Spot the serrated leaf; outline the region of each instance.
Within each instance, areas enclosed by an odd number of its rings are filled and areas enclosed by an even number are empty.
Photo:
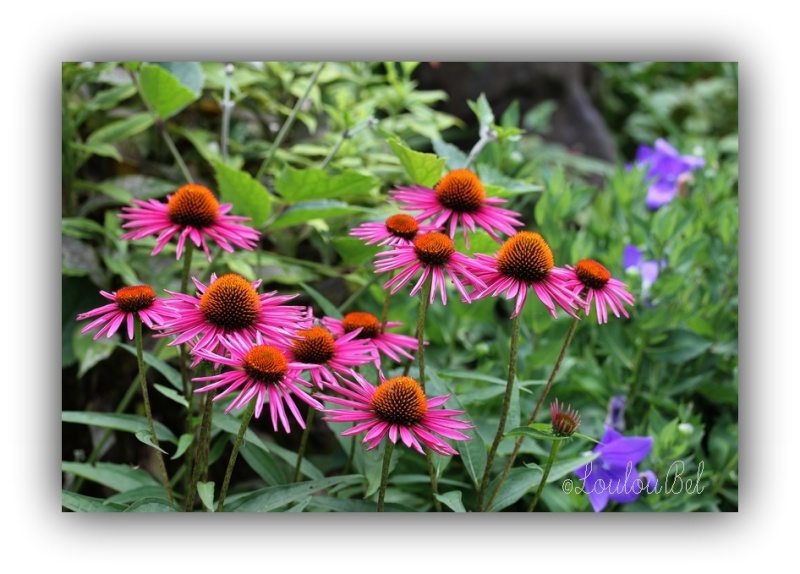
[[[197,484],[197,492],[199,497],[205,508],[214,513],[214,493],[215,481],[204,482],[200,481]]]
[[[411,149],[395,136],[387,138],[387,142],[399,159],[409,176],[411,182],[420,185],[430,187],[434,186],[441,178],[445,167],[446,160],[430,153],[419,152]]]
[[[189,89],[198,96],[201,94],[204,81],[202,67],[199,62],[183,61],[177,62],[154,62],[158,65],[162,67],[179,80],[181,84]]]
[[[269,227],[269,231],[275,231],[283,228],[305,223],[314,219],[329,219],[343,216],[355,213],[369,213],[371,210],[355,206],[336,200],[317,200],[298,203],[289,208],[274,221]]]
[[[151,497],[153,498],[146,498],[135,502],[128,507],[124,512],[183,512],[182,508],[176,504],[165,499]]]
[[[196,99],[200,96],[181,83],[179,79],[162,67],[154,64],[143,64],[138,72],[140,89],[144,98],[161,119],[167,119],[180,111]]]
[[[325,314],[329,317],[341,320],[343,316],[339,309],[324,296],[319,292],[303,282],[299,282],[299,284],[315,301],[322,309]]]
[[[171,458],[171,460],[175,460],[184,454],[184,453],[194,441],[194,434],[183,434],[179,437],[177,449],[175,453]]]
[[[213,166],[219,190],[220,197],[223,202],[233,204],[232,213],[251,218],[249,225],[255,228],[261,227],[266,221],[272,211],[272,198],[267,189],[247,172],[230,167],[219,162],[214,162]]]
[[[125,510],[125,505],[117,503],[105,504],[106,501],[102,499],[83,495],[64,490],[62,490],[61,501],[62,499],[62,507],[66,508],[75,512],[120,512]]]
[[[141,442],[146,445],[158,450],[164,454],[169,454],[159,446],[156,445],[152,434],[149,430],[140,430],[135,433],[135,437]]]
[[[494,115],[492,110],[484,93],[481,93],[477,101],[468,100],[467,102],[470,108],[475,114],[480,126],[484,128],[494,125]]]
[[[86,141],[86,145],[110,144],[120,142],[146,130],[153,125],[154,120],[151,114],[145,112],[130,116],[124,119],[109,123],[100,128],[89,136]]]
[[[164,396],[185,407],[188,408],[188,402],[184,396],[173,388],[166,387],[162,385],[158,384],[153,384],[153,388],[157,391]]]
[[[465,168],[467,164],[468,155],[454,145],[439,139],[433,139],[432,141],[433,149],[437,156],[444,158],[448,169],[452,170]]]
[[[180,373],[174,368],[164,361],[157,358],[149,352],[143,351],[143,358],[144,362],[155,369],[164,376],[171,385],[177,389],[182,391],[183,387]],[[132,355],[136,356],[137,352],[135,347],[122,343],[117,342],[117,345],[131,353]]]
[[[108,413],[81,411],[62,411],[62,422],[79,424],[83,424],[127,432],[134,433],[148,429],[149,425],[146,417],[138,415],[123,413]],[[158,421],[154,421],[154,425],[159,440],[175,441],[175,436],[170,429]]]
[[[100,484],[117,491],[122,492],[145,486],[155,486],[159,483],[144,470],[131,468],[129,465],[108,463],[97,463],[93,464],[62,461],[61,467],[63,472],[70,473]]]
[[[316,492],[324,490],[337,485],[355,484],[360,483],[364,478],[360,475],[347,475],[310,481],[295,484],[270,487],[253,492],[232,502],[225,510],[239,512],[266,512],[277,509],[310,496]]]
[[[467,512],[462,501],[462,495],[461,491],[450,491],[442,494],[436,494],[436,498],[442,503],[455,512]]]
[[[324,170],[318,169],[297,169],[289,167],[275,180],[275,192],[288,202],[293,203],[309,200],[331,199],[368,194],[379,186],[379,182],[376,178],[353,171],[345,171],[337,175],[331,175]]]

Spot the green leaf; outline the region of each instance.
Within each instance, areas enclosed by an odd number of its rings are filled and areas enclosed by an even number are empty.
[[[343,264],[350,266],[358,267],[373,260],[374,256],[382,249],[375,245],[366,245],[363,240],[353,237],[334,237],[332,241],[334,247],[342,259]]]
[[[272,210],[272,198],[267,189],[247,172],[230,167],[219,162],[214,162],[213,166],[219,189],[220,197],[223,202],[233,204],[232,213],[251,218],[249,224],[255,228],[261,227],[266,221]]]
[[[145,486],[157,486],[158,482],[144,470],[131,468],[129,465],[108,463],[97,463],[93,464],[62,461],[62,471],[76,475],[100,484],[117,491],[122,492]]]
[[[275,181],[275,192],[288,202],[295,203],[306,200],[333,199],[367,194],[379,187],[380,183],[375,177],[348,170],[336,175],[330,175],[325,170],[317,169],[296,169],[289,166]]]
[[[285,484],[292,482],[293,474],[293,467],[290,475],[289,466],[271,454],[257,448],[241,448],[240,455],[252,470],[269,486]]]
[[[154,389],[164,396],[185,407],[188,408],[188,402],[184,396],[173,388],[166,387],[162,385],[158,384],[153,384]]]
[[[164,361],[155,357],[150,353],[144,350],[143,355],[144,362],[155,369],[164,376],[171,385],[177,389],[182,391],[183,387],[180,373],[174,368]],[[122,343],[117,343],[118,346],[126,350],[136,357],[137,352],[135,347]]]
[[[166,499],[151,497],[139,500],[135,502],[124,511],[127,512],[183,512],[182,508],[176,504]]]
[[[148,430],[140,430],[135,433],[135,437],[141,442],[165,454],[169,454],[165,450],[160,447],[156,445],[152,433]]]
[[[146,498],[166,498],[166,489],[161,485],[157,486],[148,486],[137,488],[123,492],[118,493],[110,496],[105,500],[106,504],[115,503],[127,504],[139,500]]]
[[[240,512],[266,512],[277,509],[310,496],[317,492],[334,486],[360,483],[364,478],[360,475],[347,475],[310,481],[295,484],[270,487],[256,491],[237,499],[226,506],[226,510]]]
[[[413,150],[403,143],[394,135],[386,140],[399,159],[409,176],[412,183],[424,186],[431,187],[435,185],[442,177],[442,173],[445,167],[446,159],[437,157],[435,154],[420,152]]]
[[[90,155],[97,155],[114,159],[119,162],[122,162],[122,157],[116,147],[108,143],[101,143],[85,144],[71,141],[70,146],[77,151],[89,154]]]
[[[166,119],[176,114],[200,96],[182,84],[179,79],[162,67],[154,64],[143,64],[139,71],[139,82],[141,91],[144,98],[151,106],[160,119]]]
[[[441,494],[436,494],[437,499],[455,512],[467,512],[462,501],[462,495],[461,491],[450,491],[439,495]]]
[[[448,169],[452,170],[465,168],[467,164],[468,155],[454,145],[439,139],[433,139],[432,142],[433,148],[437,156],[444,158]]]
[[[108,413],[81,411],[62,411],[62,422],[83,424],[133,433],[148,429],[149,425],[146,417],[138,415],[123,413]],[[159,440],[165,440],[173,442],[177,439],[170,429],[158,421],[154,421],[154,426]]]
[[[339,309],[324,296],[319,292],[303,282],[299,282],[299,284],[315,301],[321,308],[326,315],[333,318],[341,320],[343,316]]]
[[[171,458],[171,460],[175,460],[184,454],[184,453],[194,441],[194,435],[187,433],[188,434],[183,434],[179,437],[177,449],[175,453]]]
[[[215,483],[214,481],[204,482],[199,481],[197,484],[197,492],[205,508],[214,513],[214,491]]]
[[[153,125],[154,119],[150,113],[143,113],[132,115],[124,119],[109,123],[100,128],[87,138],[86,145],[95,146],[101,144],[110,144],[122,141],[146,130]]]
[[[297,513],[301,513],[313,498],[309,496],[287,509],[286,512]]]
[[[370,213],[371,210],[355,206],[336,200],[320,200],[297,203],[281,214],[269,227],[269,231],[275,231],[283,228],[305,223],[314,219],[329,219],[343,216],[355,213]]]
[[[293,468],[295,467],[297,460],[297,454],[294,452],[275,444],[268,444],[257,435],[249,428],[245,434],[245,439],[247,444],[251,444],[269,454],[274,455],[283,460]],[[235,437],[239,433],[240,422],[236,417],[228,416],[221,417],[217,416],[212,418],[212,426],[218,428],[227,432]],[[314,479],[320,479],[325,476],[322,472],[306,459],[301,462],[301,473],[305,476]]]
[[[199,62],[183,61],[178,62],[155,62],[169,72],[179,80],[182,85],[188,88],[199,97],[202,91],[204,80],[202,68]]]
[[[62,490],[62,507],[66,508],[75,512],[119,512],[125,510],[125,505],[116,503],[106,504],[104,499],[87,496],[71,492],[66,490]]]
[[[546,483],[548,484],[560,479],[591,462],[599,457],[601,453],[594,452],[569,459],[557,462],[553,464],[547,478]],[[526,463],[525,466],[531,469],[542,471],[540,466],[530,463]]]
[[[470,108],[475,114],[480,126],[483,128],[488,127],[493,125],[495,119],[492,110],[484,93],[481,93],[476,103],[470,100],[466,101]]]
[[[712,346],[712,341],[703,338],[691,331],[683,329],[677,329],[670,332],[666,341],[655,347],[651,347],[646,350],[647,354],[657,360],[673,364],[679,364],[690,360],[700,355]]]
[[[74,351],[79,360],[79,367],[77,376],[79,379],[95,365],[108,358],[116,347],[115,341],[111,341],[104,337],[94,340],[90,337],[86,335],[79,335],[73,342]]]
[[[517,502],[521,498],[529,491],[538,486],[541,481],[543,471],[539,470],[526,468],[512,468],[491,505],[487,508],[487,512],[497,512],[506,508]],[[487,492],[489,496],[495,491],[500,477],[499,476],[491,482]]]

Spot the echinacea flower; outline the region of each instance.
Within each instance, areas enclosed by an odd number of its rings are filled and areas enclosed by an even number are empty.
[[[561,437],[567,437],[571,436],[578,430],[581,420],[579,413],[570,406],[564,407],[563,403],[559,405],[558,398],[550,404],[551,422],[552,431],[555,435]]]
[[[654,210],[672,201],[682,185],[686,184],[691,178],[691,172],[705,165],[705,158],[688,155],[682,155],[664,139],[658,138],[652,148],[645,145],[640,146],[637,152],[635,162],[638,167],[648,169],[646,179],[652,182],[648,189],[645,202],[649,209]]]
[[[196,351],[207,348],[214,351],[220,343],[222,337],[233,334],[240,334],[252,340],[260,332],[273,344],[285,347],[291,346],[296,331],[308,324],[305,307],[284,305],[288,301],[295,298],[297,294],[277,296],[275,291],[260,295],[256,290],[262,281],[249,282],[243,277],[233,272],[218,277],[213,273],[208,286],[192,277],[199,293],[195,296],[167,291],[174,299],[168,303],[177,316],[162,326],[161,336],[173,336],[177,337],[168,345],[175,346],[198,338],[192,345],[192,351],[197,355]]]
[[[627,285],[619,280],[612,277],[608,269],[595,260],[585,259],[578,262],[574,268],[567,264],[566,269],[571,273],[564,285],[581,295],[585,289],[587,293],[584,306],[584,311],[588,316],[591,311],[591,303],[594,298],[598,324],[607,323],[609,307],[616,317],[620,317],[620,311],[626,318],[630,316],[622,303],[632,305],[636,302],[634,298],[626,289]]]
[[[382,272],[403,269],[383,285],[384,290],[391,288],[392,295],[405,285],[421,270],[421,276],[409,294],[413,297],[419,291],[430,276],[432,282],[429,301],[433,303],[438,288],[443,305],[447,303],[445,274],[448,275],[464,299],[469,302],[470,298],[459,275],[463,276],[469,284],[484,287],[483,281],[472,273],[474,262],[466,255],[456,252],[453,240],[445,234],[436,231],[418,235],[413,241],[411,245],[399,246],[392,250],[376,254],[378,260],[375,265],[376,272]]]
[[[322,419],[331,422],[358,423],[353,427],[342,432],[342,436],[355,435],[366,431],[363,441],[368,450],[375,449],[387,435],[390,441],[396,445],[399,438],[406,445],[425,455],[422,444],[441,455],[454,455],[458,452],[435,433],[451,440],[472,440],[469,436],[458,431],[476,428],[467,421],[457,419],[464,411],[444,409],[436,409],[449,399],[449,394],[428,399],[417,381],[411,377],[403,376],[383,380],[376,388],[358,373],[353,373],[354,381],[342,379],[343,384],[333,389],[345,397],[322,395],[321,400],[345,407],[341,409],[323,409],[326,416]]]
[[[408,214],[396,214],[387,218],[385,222],[367,222],[351,230],[349,235],[364,240],[366,245],[392,246],[405,245],[410,245],[418,233],[425,233],[439,229],[432,225],[423,225]]]
[[[127,332],[129,339],[134,339],[134,321],[136,317],[151,329],[163,324],[171,318],[172,312],[163,300],[157,298],[156,293],[150,286],[144,285],[122,287],[115,292],[99,291],[103,297],[114,302],[78,315],[77,320],[99,317],[83,328],[81,334],[103,325],[92,339],[96,340],[105,334],[108,339],[115,334],[123,322],[127,321]]]
[[[415,337],[394,333],[387,333],[386,329],[400,327],[404,323],[391,321],[382,324],[376,316],[366,312],[356,311],[346,314],[341,320],[330,317],[322,317],[322,324],[336,337],[341,337],[347,334],[357,332],[354,338],[367,340],[378,352],[385,355],[395,362],[400,362],[402,357],[413,360],[413,356],[408,352],[417,350],[418,342]],[[373,362],[376,367],[380,369],[380,358],[378,355]]]
[[[349,375],[352,368],[379,360],[378,351],[368,339],[359,338],[360,332],[359,328],[335,338],[330,330],[323,326],[314,325],[309,328],[298,331],[288,354],[289,360],[305,364],[312,381],[321,389],[323,384],[338,385],[334,372]]]
[[[291,362],[282,350],[265,342],[260,333],[257,333],[253,342],[240,334],[220,338],[220,345],[228,353],[219,354],[206,349],[199,349],[195,351],[201,358],[234,368],[215,375],[193,378],[195,382],[214,382],[195,390],[195,394],[226,387],[223,391],[215,396],[213,400],[217,401],[238,390],[239,394],[225,410],[226,414],[233,409],[240,409],[247,405],[251,400],[255,401],[255,417],[259,418],[265,401],[269,403],[272,426],[277,432],[279,419],[285,431],[290,432],[289,421],[286,412],[287,407],[301,428],[305,429],[305,423],[291,395],[293,395],[315,409],[321,410],[324,406],[297,386],[312,386],[299,376],[307,366],[300,363]]]
[[[653,445],[653,437],[625,437],[611,427],[606,427],[605,432],[599,444],[592,450],[600,456],[576,471],[576,475],[583,481],[583,489],[587,494],[595,512],[601,512],[610,500],[620,503],[628,503],[636,500],[643,489],[636,466],[640,462],[650,453]]]
[[[400,187],[390,192],[403,209],[421,212],[415,216],[417,220],[422,221],[433,218],[432,225],[436,227],[444,227],[449,230],[449,237],[454,238],[457,225],[462,226],[465,242],[468,246],[467,229],[475,231],[476,225],[486,231],[492,237],[500,243],[499,233],[513,235],[516,227],[525,225],[517,219],[521,215],[513,211],[497,207],[505,203],[504,199],[487,197],[482,183],[475,173],[466,169],[457,169],[448,173],[432,188],[422,186]]]
[[[565,269],[554,266],[553,254],[548,244],[538,232],[520,231],[505,241],[499,250],[492,256],[476,254],[475,267],[476,275],[485,283],[485,287],[476,289],[471,295],[473,300],[489,296],[495,297],[504,292],[507,300],[516,297],[516,302],[511,318],[516,317],[523,308],[529,288],[533,290],[554,318],[557,318],[556,305],[562,308],[568,315],[577,318],[574,310],[584,303],[580,296],[567,287],[566,283],[571,274]]]
[[[226,215],[233,208],[232,204],[219,204],[212,191],[202,185],[188,184],[178,189],[174,194],[167,196],[167,204],[151,199],[146,201],[132,200],[136,207],[122,207],[123,213],[119,217],[129,221],[121,227],[135,230],[124,234],[121,239],[140,239],[152,235],[158,235],[156,245],[151,255],[157,255],[173,237],[178,234],[176,257],[180,259],[187,237],[198,247],[202,247],[207,259],[212,261],[205,236],[210,238],[226,251],[233,252],[232,244],[249,251],[254,248],[259,238],[259,232],[240,223],[249,220],[247,217]]]

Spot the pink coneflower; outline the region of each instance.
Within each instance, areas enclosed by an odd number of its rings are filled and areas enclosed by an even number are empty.
[[[334,372],[350,375],[352,368],[379,360],[378,352],[371,342],[367,339],[358,338],[361,331],[358,329],[335,338],[326,327],[315,325],[310,328],[298,331],[297,337],[288,353],[289,360],[305,364],[310,375],[317,387],[323,388],[323,384],[338,385]]]
[[[516,303],[511,318],[516,317],[522,309],[527,296],[528,289],[532,288],[554,318],[557,318],[556,304],[572,317],[578,318],[573,310],[583,303],[579,296],[566,286],[566,281],[570,275],[566,269],[555,267],[552,251],[542,236],[537,232],[520,231],[505,242],[494,257],[481,254],[476,255],[476,262],[484,267],[476,270],[476,274],[482,279],[486,286],[478,289],[471,294],[473,300],[490,295],[495,296],[506,291],[506,298],[510,299],[516,296]]]
[[[114,302],[78,315],[77,321],[100,316],[81,330],[81,335],[101,325],[100,329],[92,339],[96,340],[104,334],[109,338],[115,334],[123,322],[127,320],[127,331],[129,339],[134,339],[134,320],[136,316],[151,329],[163,324],[171,318],[172,312],[163,300],[157,298],[156,293],[152,288],[146,285],[122,287],[116,292],[99,291],[101,295]]]
[[[612,277],[608,269],[598,262],[590,259],[585,259],[578,262],[574,268],[569,265],[565,266],[570,274],[566,281],[564,286],[580,294],[585,288],[588,292],[585,302],[584,311],[589,316],[592,300],[595,299],[598,323],[602,324],[608,321],[608,306],[618,319],[621,312],[627,319],[629,315],[622,302],[632,305],[636,302],[632,294],[626,291],[626,284]]]
[[[382,381],[376,388],[358,373],[353,373],[356,382],[342,379],[344,385],[334,389],[346,398],[323,395],[321,400],[345,407],[345,409],[323,409],[327,416],[322,419],[331,422],[360,423],[342,432],[342,436],[350,436],[366,431],[363,441],[369,451],[378,446],[386,435],[394,445],[400,439],[407,447],[411,447],[423,454],[422,444],[442,455],[454,455],[458,452],[433,432],[453,440],[471,440],[471,438],[455,429],[469,429],[476,428],[467,421],[455,419],[465,411],[441,409],[435,410],[449,399],[449,395],[427,399],[418,382],[411,377],[401,376]]]
[[[499,198],[487,198],[483,185],[476,174],[466,169],[457,169],[446,174],[433,189],[421,186],[401,187],[391,192],[404,210],[421,211],[416,217],[420,222],[432,217],[432,226],[449,228],[450,238],[454,237],[456,228],[460,223],[467,243],[467,229],[474,232],[476,225],[482,228],[497,241],[501,241],[497,232],[512,236],[515,232],[514,227],[524,225],[517,218],[521,215],[513,211],[496,207],[506,202]]]
[[[203,349],[215,350],[220,343],[222,337],[233,334],[240,334],[252,340],[259,333],[263,334],[272,344],[287,347],[291,345],[296,331],[308,325],[305,313],[306,307],[283,305],[288,301],[295,298],[297,294],[276,296],[276,291],[260,295],[256,290],[262,281],[249,282],[243,277],[233,272],[217,277],[214,273],[208,286],[192,278],[198,290],[197,296],[167,291],[174,299],[167,303],[177,316],[161,327],[163,336],[173,336],[177,337],[168,345],[175,346],[198,338],[193,344],[193,352]]]
[[[339,337],[358,331],[355,338],[368,340],[377,350],[396,362],[401,362],[400,355],[410,360],[414,357],[408,352],[417,350],[418,342],[415,337],[393,333],[387,333],[386,329],[402,326],[403,323],[390,321],[382,324],[376,316],[366,312],[355,311],[347,314],[340,320],[329,317],[322,318],[322,323],[334,336]],[[375,367],[380,368],[380,357],[374,360]]]
[[[305,423],[291,396],[293,394],[315,409],[320,410],[324,407],[308,394],[300,389],[297,385],[312,386],[308,382],[302,379],[299,374],[308,366],[289,361],[285,353],[275,346],[265,344],[260,334],[256,334],[254,343],[239,334],[235,334],[229,337],[221,337],[220,343],[230,356],[215,353],[206,349],[195,350],[201,358],[234,368],[216,375],[194,378],[196,382],[216,381],[194,391],[198,394],[223,387],[228,387],[212,399],[217,401],[237,390],[241,390],[238,395],[225,410],[226,414],[233,409],[243,408],[251,400],[255,400],[255,418],[259,417],[266,399],[269,403],[271,419],[274,430],[278,431],[278,418],[286,432],[291,432],[284,403],[301,427],[305,429]]]
[[[425,233],[439,229],[434,225],[422,225],[414,218],[406,214],[391,215],[385,222],[367,222],[351,230],[349,235],[366,241],[366,245],[376,244],[380,246],[390,245],[388,246],[410,245],[418,233]]]
[[[206,241],[206,236],[212,239],[223,249],[229,252],[233,252],[232,244],[247,250],[253,250],[259,238],[259,233],[255,230],[239,223],[249,221],[247,217],[226,215],[233,208],[232,204],[219,204],[212,192],[204,186],[195,184],[187,184],[178,189],[175,194],[167,196],[167,204],[151,199],[146,201],[138,200],[131,200],[137,207],[123,207],[119,218],[130,220],[121,227],[136,230],[124,234],[121,239],[139,239],[152,235],[158,234],[157,243],[151,255],[156,255],[178,233],[176,257],[181,257],[186,239],[189,238],[198,247],[202,247],[208,260],[212,261]]]
[[[379,253],[375,257],[380,259],[375,264],[376,272],[383,272],[404,268],[383,285],[384,289],[391,288],[392,295],[405,285],[422,269],[421,276],[410,293],[412,297],[420,290],[430,275],[432,283],[430,294],[430,304],[434,301],[438,288],[443,305],[447,302],[445,273],[449,276],[462,296],[467,301],[471,300],[459,275],[463,275],[469,283],[478,286],[485,286],[480,278],[473,274],[474,261],[465,255],[457,253],[452,239],[440,232],[431,232],[416,236],[411,245],[399,246],[392,250]]]

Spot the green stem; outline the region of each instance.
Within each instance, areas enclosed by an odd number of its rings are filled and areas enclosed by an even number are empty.
[[[424,393],[425,390],[425,373],[424,350],[424,331],[426,314],[428,309],[433,277],[431,275],[426,281],[421,290],[417,326],[418,357],[419,373],[418,381]]]
[[[185,503],[185,511],[188,512],[193,508],[195,501],[197,482],[204,471],[208,460],[208,453],[210,446],[211,425],[213,400],[216,395],[216,390],[214,389],[206,394],[205,401],[205,405],[201,424],[199,437],[194,459],[194,466],[191,479],[187,491],[187,495]]]
[[[347,139],[351,138],[354,135],[366,128],[377,124],[377,120],[372,116],[352,128],[346,129],[324,160],[320,166],[322,170],[326,169],[338,151]]]
[[[309,96],[311,90],[316,82],[318,77],[325,65],[325,62],[320,62],[317,67],[309,79],[308,84],[303,94],[297,101],[289,116],[284,123],[280,130],[276,139],[270,149],[268,155],[262,163],[256,175],[255,179],[260,181],[272,161],[277,150],[280,146],[294,122],[300,110]]]
[[[189,381],[187,366],[188,353],[186,343],[179,345],[180,353],[181,376],[183,385],[184,397],[187,401],[188,405],[188,412],[187,423],[192,411],[192,401],[193,395]],[[186,241],[185,248],[183,254],[183,266],[181,280],[181,294],[187,294],[191,268],[194,245],[191,241]],[[187,431],[189,430],[187,425]]]
[[[482,479],[478,488],[476,506],[477,511],[482,511],[483,500],[491,472],[493,460],[504,433],[506,421],[511,400],[516,374],[517,352],[521,318],[522,313],[518,313],[512,320],[507,384],[502,407],[497,431],[487,457],[486,465]]]
[[[553,441],[549,457],[536,493],[532,502],[528,509],[528,512],[532,512],[535,508],[550,472],[557,453],[561,445],[562,441]]]
[[[387,440],[385,448],[383,464],[382,468],[381,481],[378,494],[377,512],[383,512],[384,508],[384,502],[386,487],[387,489],[390,461],[392,452],[394,445],[391,441]]]
[[[342,473],[344,475],[348,474],[349,471],[353,464],[355,452],[356,437],[354,435],[351,439],[349,453],[348,458]],[[355,426],[356,422],[352,425]]]
[[[225,67],[225,76],[222,105],[221,145],[221,155],[223,164],[227,164],[228,156],[228,146],[229,136],[230,116],[234,104],[230,97],[230,91],[231,79],[234,69],[233,64],[229,63]]]
[[[233,447],[229,460],[221,491],[220,492],[217,508],[217,512],[221,512],[223,508],[225,497],[227,493],[230,481],[237,457],[247,429],[255,409],[256,404],[256,400],[251,400],[246,409],[242,418],[242,422]]]
[[[150,404],[145,375],[146,371],[143,358],[142,333],[142,322],[137,315],[135,322],[135,341],[137,353],[137,359],[145,410],[152,438],[152,442],[156,448],[156,453],[163,479],[169,501],[173,503],[173,498],[172,489],[163,456],[155,430],[153,418]]]
[[[430,449],[426,449],[427,466],[431,480],[432,497],[434,506],[436,512],[442,512],[442,507],[437,497],[438,493],[438,477],[436,469],[433,463],[432,451]]]
[[[485,145],[496,140],[497,138],[497,133],[487,126],[480,129],[480,138],[479,140],[472,149],[467,159],[465,167],[469,168]]]
[[[640,388],[639,379],[640,379],[639,374],[643,357],[644,351],[647,345],[647,340],[643,338],[641,346],[637,350],[631,374],[628,396],[627,407],[630,409],[634,401],[638,398]]]
[[[297,460],[294,475],[293,482],[299,482],[301,474],[301,467],[311,427],[315,413],[315,409],[308,405],[308,411],[305,423],[305,428],[302,435],[297,455]]]
[[[554,381],[571,342],[578,319],[573,319],[556,362],[538,402],[526,424],[529,425],[533,423]],[[508,460],[495,489],[487,503],[487,507],[491,505],[508,475],[511,469],[524,441],[525,437],[521,436],[515,442],[514,448],[511,455]]]

